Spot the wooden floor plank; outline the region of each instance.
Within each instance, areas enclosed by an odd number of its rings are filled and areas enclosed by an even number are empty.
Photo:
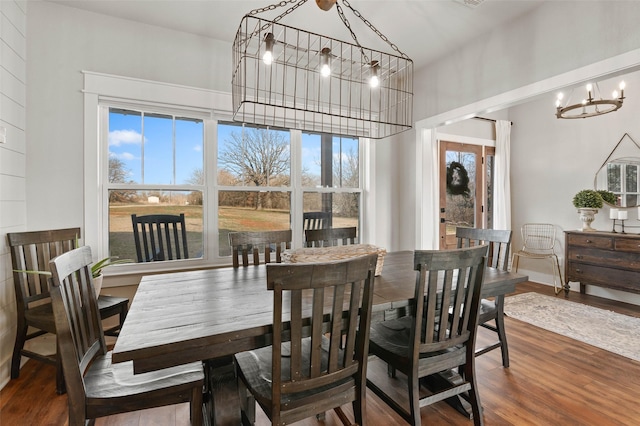
[[[596,426],[611,425],[634,426],[640,423],[640,405],[636,403],[640,390],[640,363],[508,317],[505,319],[509,343],[511,366],[507,369],[502,368],[499,349],[477,358],[478,378],[485,425],[572,425]],[[23,368],[19,379],[10,381],[0,393],[0,425],[65,425],[67,421],[67,396],[55,394],[55,368],[30,360]],[[97,419],[97,426],[131,426],[154,425],[182,426],[189,424],[189,404],[171,406]],[[431,426],[468,425],[473,424],[443,402],[421,409],[422,422]],[[367,416],[370,426],[383,426],[404,423],[401,418],[368,391]],[[640,309],[636,306],[571,292],[570,300],[640,318]],[[552,287],[531,283],[518,285],[518,293],[532,291],[553,296]],[[341,423],[333,413],[328,413],[323,424],[313,418],[302,421],[299,425],[315,425],[336,426]],[[484,345],[493,339],[493,334],[480,328],[477,345]],[[370,374],[387,375],[383,364],[371,361]],[[257,416],[257,426],[268,425],[268,419],[260,411]],[[351,407],[344,407],[346,413],[351,416]]]

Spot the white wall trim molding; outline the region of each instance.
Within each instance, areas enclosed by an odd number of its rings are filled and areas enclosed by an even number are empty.
[[[596,79],[597,80],[614,77],[620,74],[631,72],[640,69],[640,48],[570,71],[524,86],[433,116],[420,120],[416,122],[416,129],[425,128],[433,128],[468,119],[483,114],[487,114],[513,106],[545,93],[550,93]]]
[[[467,136],[436,132],[436,138],[440,141],[446,141],[467,144],[483,146],[488,146],[495,147],[496,140],[488,139]]]

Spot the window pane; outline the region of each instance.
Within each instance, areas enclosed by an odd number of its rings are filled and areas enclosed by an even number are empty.
[[[133,262],[137,261],[131,215],[135,214],[139,216],[154,214],[167,214],[174,215],[185,214],[185,220],[189,258],[201,258],[203,254],[203,212],[202,205],[194,204],[191,199],[202,199],[202,194],[198,191],[144,191],[122,190],[109,190],[109,247],[111,256],[117,256],[121,259],[129,259]]]
[[[143,183],[148,184],[175,184],[174,173],[173,118],[170,116],[154,115],[144,115],[143,126],[144,138],[143,157],[144,155],[143,167]]]
[[[321,174],[321,160],[322,156],[321,151],[321,138],[319,134],[310,134],[302,133],[302,185],[305,187],[319,187],[322,185]]]
[[[357,139],[341,137],[333,137],[333,158],[334,168],[333,172],[334,176],[333,183],[333,187],[348,188],[355,188],[359,187],[359,174],[358,141]]]
[[[176,184],[185,184],[204,185],[205,183],[203,172],[203,157],[204,125],[202,120],[195,120],[184,118],[176,118],[175,123],[176,155]]]
[[[358,139],[322,134],[316,134],[302,133],[302,186],[307,187],[320,187],[359,188],[359,160]]]
[[[220,256],[230,256],[231,252],[228,241],[228,232],[243,231],[261,231],[284,230],[290,229],[290,203],[291,196],[289,192],[264,191],[220,191],[218,217]],[[255,208],[260,204],[262,208]]]
[[[630,192],[633,193],[638,192],[638,166],[627,164],[626,167],[626,192]]]
[[[359,219],[360,197],[360,193],[323,193],[305,192],[303,198],[303,208],[304,212],[316,212],[318,211],[330,213],[330,222],[328,227],[336,228],[343,227],[359,227]]]
[[[621,165],[612,163],[607,164],[607,172],[608,190],[614,192],[621,192],[622,188],[621,177]]]
[[[224,185],[243,186],[290,186],[290,133],[287,131],[257,128],[231,124],[218,124],[218,153],[219,175],[224,181]]]
[[[142,154],[142,122],[141,113],[133,111],[111,108],[109,111],[109,131],[108,138],[109,160],[109,183],[142,183],[142,172],[141,168]]]

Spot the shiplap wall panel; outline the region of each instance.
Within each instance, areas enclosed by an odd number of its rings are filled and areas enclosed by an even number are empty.
[[[10,380],[10,366],[16,326],[15,303],[10,258],[6,242],[6,232],[26,231],[26,140],[25,136],[26,124],[26,38],[27,25],[26,14],[27,5],[26,1],[0,0],[0,126],[5,127],[7,134],[7,143],[0,144],[0,389]]]

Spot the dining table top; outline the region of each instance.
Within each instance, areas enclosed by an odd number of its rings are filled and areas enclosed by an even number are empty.
[[[134,373],[141,373],[195,361],[215,358],[268,345],[273,319],[273,294],[266,287],[266,265],[261,265],[236,268],[227,267],[143,276],[112,352],[112,362],[133,361]],[[414,297],[416,273],[413,269],[413,251],[389,252],[384,258],[383,273],[375,278],[373,307],[374,312],[407,305],[407,301]],[[526,275],[486,267],[482,297],[501,296],[515,291],[516,284],[529,280]]]

